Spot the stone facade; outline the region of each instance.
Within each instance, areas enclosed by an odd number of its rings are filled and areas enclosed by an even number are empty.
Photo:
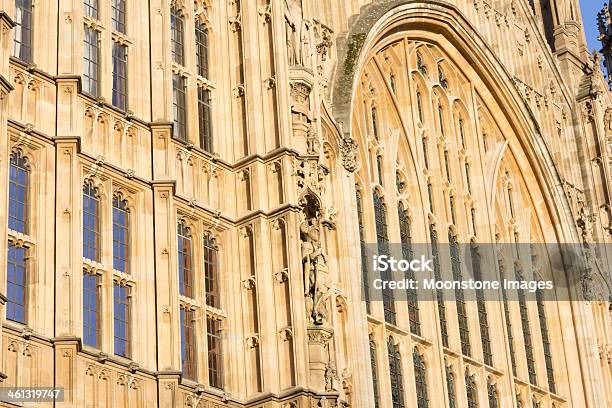
[[[609,288],[612,251],[595,251],[593,243],[612,244],[612,96],[600,69],[599,56],[588,54],[578,0],[432,0],[428,1],[370,0],[124,0],[0,0],[0,195],[0,233],[6,236],[0,252],[0,386],[5,387],[64,387],[65,399],[55,407],[171,408],[264,407],[268,408],[496,406],[601,408],[612,406],[612,319],[609,302],[598,293]],[[380,242],[382,222],[387,241],[402,242],[408,224],[413,242],[450,241],[489,243],[574,243],[589,261],[582,289],[588,301],[526,302],[428,301],[366,302],[362,292],[362,242]],[[490,273],[498,276],[505,270],[548,272],[547,254],[498,254]],[[10,228],[13,161],[21,160],[27,174],[24,229]],[[128,352],[118,353],[117,287],[129,289]],[[7,314],[15,296],[15,251],[23,251],[24,315]],[[127,254],[118,255],[116,202],[129,214]],[[91,192],[96,211],[85,205],[84,189]],[[118,83],[125,83],[125,104],[119,102]],[[116,74],[121,61],[126,62],[125,82]],[[92,307],[95,311],[95,330],[89,334]],[[116,9],[125,6],[124,27]],[[453,269],[442,256],[441,271]],[[31,40],[23,37],[26,24],[31,28]],[[51,403],[27,403],[33,407],[51,407]],[[95,241],[86,241],[86,223]],[[576,300],[579,293],[558,294]]]

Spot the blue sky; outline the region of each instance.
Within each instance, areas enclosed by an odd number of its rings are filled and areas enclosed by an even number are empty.
[[[591,52],[594,49],[600,50],[601,44],[597,39],[598,33],[596,21],[596,17],[598,12],[606,2],[606,0],[580,0],[583,21],[587,39],[588,47]]]

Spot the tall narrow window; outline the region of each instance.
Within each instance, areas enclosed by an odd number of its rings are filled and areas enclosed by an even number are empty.
[[[472,230],[473,235],[477,236],[476,221],[476,211],[474,207],[470,208],[470,216],[471,220]]]
[[[422,75],[427,75],[427,67],[424,62],[422,55],[418,50],[416,53],[416,62],[417,68]]]
[[[219,298],[218,277],[218,248],[213,237],[208,234],[204,236],[204,274],[205,286],[206,304],[213,307],[220,308]]]
[[[466,392],[467,396],[468,408],[478,408],[478,404],[477,387],[474,375],[469,375],[466,370],[465,376],[465,380]]]
[[[83,275],[83,333],[83,343],[96,348],[100,348],[100,293],[99,289],[100,283],[100,276],[95,274],[84,272]]]
[[[402,253],[403,260],[411,261],[414,257],[414,252],[412,246],[412,238],[410,221],[401,202],[398,206],[398,214]],[[415,289],[407,289],[407,294],[408,312],[410,327],[410,331],[414,334],[420,335],[420,329],[419,308],[417,298],[417,293]],[[416,278],[413,270],[409,269],[406,273],[406,277],[413,280]]]
[[[458,121],[459,130],[461,147],[465,149],[465,127],[463,118],[460,117]]]
[[[484,363],[490,366],[494,365],[493,364],[491,344],[488,321],[488,316],[485,301],[483,289],[477,289],[476,294],[478,315],[482,349]],[[481,258],[478,247],[475,243],[471,243],[470,250],[473,276],[475,281],[482,281]]]
[[[533,343],[526,299],[524,290],[517,289],[517,293],[519,302],[519,306],[523,335],[525,356],[526,356],[527,369],[530,383],[533,385],[537,385],[537,380],[533,347]],[[517,280],[523,280],[523,276],[520,270],[517,268],[515,272]]]
[[[32,0],[15,0],[15,20],[13,50],[13,55],[21,60],[25,62],[32,62],[32,41],[33,37],[32,32]]]
[[[364,299],[366,304],[366,312],[370,314],[370,298],[369,287],[368,266],[367,247],[365,237],[365,230],[363,208],[363,202],[361,194],[356,185],[356,202],[358,222],[359,231],[360,247],[361,270],[363,290]]]
[[[195,26],[196,48],[196,55],[198,74],[200,76],[209,79],[209,33],[208,29],[203,22],[197,20]]]
[[[556,394],[556,388],[554,374],[550,341],[547,321],[544,304],[541,291],[536,291],[536,296],[538,312],[542,342],[548,383],[549,391]]]
[[[111,16],[113,29],[121,33],[126,33],[126,0],[112,0],[111,6],[112,10],[111,9],[112,14]]]
[[[504,310],[505,320],[507,333],[507,337],[511,362],[512,374],[516,375],[517,371],[516,364],[516,358],[512,330],[512,324],[510,316],[510,312],[507,293],[507,289],[503,288],[502,291]],[[505,280],[505,267],[501,254],[498,254],[498,266],[500,277],[500,279],[503,283]]]
[[[9,199],[8,226],[11,230],[25,234],[28,232],[27,223],[28,225],[28,203],[29,177],[30,173],[27,159],[19,149],[11,153],[10,158],[9,191]]]
[[[91,180],[85,182],[83,189],[83,257],[93,261],[100,262],[100,201],[97,189]]]
[[[376,353],[376,346],[374,340],[370,334],[369,341],[370,358],[371,366],[371,371],[374,395],[373,394],[375,404],[375,408],[378,408],[380,405],[379,396],[378,375]]]
[[[198,87],[198,111],[199,131],[200,147],[204,150],[210,153],[213,153],[213,141],[211,117],[210,90]]]
[[[207,319],[207,334],[208,356],[208,363],[209,385],[214,388],[223,389],[222,353],[220,321],[209,316]]]
[[[116,355],[126,357],[130,356],[130,301],[130,289],[128,286],[115,282],[113,298],[114,302],[114,351]]]
[[[423,106],[422,95],[420,91],[417,91],[416,94],[417,109],[418,117],[420,122],[423,123],[424,116],[423,113]]]
[[[462,353],[467,356],[471,355],[470,335],[466,305],[464,298],[464,293],[462,289],[458,288],[455,291],[455,298],[459,328],[461,347]],[[449,231],[448,237],[451,262],[451,268],[454,281],[460,282],[464,279],[462,277],[459,244],[456,235]]]
[[[186,128],[187,124],[186,113],[186,91],[185,78],[178,74],[173,74],[173,135],[174,137],[183,141],[187,141],[187,135]]]
[[[448,348],[449,344],[448,333],[445,309],[445,304],[443,292],[442,290],[436,290],[436,297],[438,309],[438,315],[443,346]],[[438,235],[434,226],[430,223],[429,228],[429,233],[430,237],[432,258],[434,266],[434,277],[439,283],[442,279],[438,244]]]
[[[444,116],[443,107],[439,102],[438,107],[438,115],[439,129],[441,134],[443,135],[445,134],[444,121]]]
[[[391,397],[393,405],[393,408],[405,408],[404,401],[403,377],[401,365],[401,356],[399,350],[399,346],[395,345],[392,338],[390,336],[387,343],[388,350],[389,370],[391,389]]]
[[[7,288],[6,319],[25,324],[26,322],[27,276],[27,248],[18,246],[11,242],[8,243],[7,264]]]
[[[175,63],[182,65],[184,65],[184,20],[182,15],[179,9],[172,5],[170,12],[171,16],[171,48],[172,58]]]
[[[178,245],[178,256],[179,278],[179,293],[184,296],[192,297],[193,293],[193,269],[192,260],[193,256],[192,249],[192,238],[190,228],[186,226],[183,222],[179,222],[177,231]]]
[[[438,64],[437,68],[438,70],[438,77],[440,86],[446,89],[447,87],[448,89],[448,81],[442,66],[441,64]]]
[[[382,255],[389,255],[389,247],[387,227],[387,211],[379,194],[375,191],[373,195],[374,208],[377,239],[378,253]],[[388,323],[395,324],[396,320],[396,316],[393,291],[387,288],[382,288],[384,315],[385,319]],[[387,281],[391,279],[391,275],[389,271],[381,271],[381,278]]]
[[[112,54],[113,62],[113,72],[112,105],[122,110],[126,110],[127,104],[127,47],[114,41],[113,44]]]
[[[99,32],[88,26],[84,26],[84,41],[83,64],[83,79],[82,83],[84,92],[96,97],[99,95],[99,62],[100,58],[99,43]]]
[[[377,111],[376,107],[372,107],[371,110],[371,117],[372,131],[375,138],[378,139],[379,134],[378,127],[378,118]]]
[[[417,402],[417,408],[428,408],[429,406],[428,390],[426,369],[424,359],[422,355],[418,351],[415,346],[413,353],[413,360],[415,381]]]
[[[487,392],[488,396],[489,408],[497,408],[499,407],[498,394],[496,385],[492,383],[488,383],[487,386]]]
[[[429,209],[432,214],[434,211],[434,204],[433,191],[433,187],[431,183],[428,183],[427,188],[429,203]]]
[[[454,374],[450,366],[445,366],[446,378],[447,388],[448,408],[457,408],[456,400],[455,379]]]
[[[378,181],[380,185],[383,185],[383,168],[382,155],[378,154],[376,157],[377,173]]]
[[[127,202],[119,192],[113,196],[113,265],[114,269],[125,273],[129,272],[129,211]]]
[[[396,88],[395,77],[393,73],[394,72],[390,72],[389,77],[389,84],[392,91],[394,93],[396,92]]]
[[[196,357],[195,324],[194,312],[181,306],[180,311],[181,345],[181,359],[182,373],[184,377],[190,380],[195,380],[197,375]]]
[[[451,181],[450,162],[449,156],[449,152],[448,150],[444,150],[444,158],[445,172],[446,180],[450,182]]]
[[[470,167],[469,163],[465,163],[465,170],[466,184],[468,193],[472,194],[471,180]]]
[[[426,169],[430,168],[429,167],[428,149],[427,142],[427,137],[423,136],[421,139],[422,146],[423,152],[424,164]]]
[[[455,199],[454,195],[450,195],[449,198],[449,204],[451,219],[451,223],[455,225],[456,225],[456,214],[455,203]]]
[[[85,15],[94,19],[98,19],[98,11],[99,9],[98,0],[84,0],[84,13]]]

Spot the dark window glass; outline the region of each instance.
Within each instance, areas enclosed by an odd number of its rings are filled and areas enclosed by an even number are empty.
[[[412,244],[411,226],[410,221],[401,202],[398,206],[398,215],[403,259],[410,261],[414,258],[414,254]],[[407,289],[407,299],[410,327],[410,331],[414,334],[420,335],[420,330],[419,307],[416,289]],[[415,279],[415,275],[411,268],[406,273],[406,277],[413,280]]]
[[[7,271],[7,290],[6,319],[26,324],[26,301],[27,279],[27,248],[16,246],[13,242],[8,242]]]
[[[172,58],[174,62],[179,64],[184,65],[184,20],[182,15],[176,7],[172,6],[171,9],[171,46]]]
[[[126,33],[126,0],[113,0],[111,5],[112,9],[112,23],[113,29],[117,31],[122,33]]]
[[[423,108],[422,95],[420,91],[417,91],[416,93],[417,111],[419,120],[422,124],[423,120]]]
[[[207,331],[208,353],[208,362],[209,386],[221,389],[223,388],[222,365],[222,349],[220,329],[220,321],[207,316]]]
[[[452,194],[449,198],[449,205],[450,209],[451,221],[452,224],[456,224],[456,214],[455,203],[455,199],[453,195]]]
[[[15,23],[14,32],[13,55],[21,60],[25,62],[32,62],[32,28],[32,0],[15,0]]]
[[[416,53],[416,60],[417,68],[421,74],[426,75],[427,73],[427,67],[424,62],[422,55],[418,50]]]
[[[508,339],[509,350],[511,359],[511,366],[513,375],[516,375],[516,358],[512,330],[512,325],[510,316],[510,312],[506,289],[504,288],[502,291],[504,310],[505,320]],[[500,278],[502,282],[506,280],[505,272],[505,268],[504,264],[500,254],[498,254],[498,267],[500,274]]]
[[[366,309],[367,313],[370,313],[370,295],[369,290],[368,267],[367,249],[365,237],[365,232],[363,208],[363,204],[361,194],[357,189],[356,192],[356,200],[358,221],[360,244],[361,271],[364,294],[364,298],[366,303]]]
[[[389,338],[387,344],[388,349],[389,371],[391,387],[391,393],[393,408],[405,408],[404,400],[403,377],[401,365],[401,356],[399,352],[399,347],[394,344],[392,338]]]
[[[90,18],[98,19],[98,8],[99,10],[98,0],[84,0],[84,12],[85,16],[92,17]]]
[[[524,290],[518,289],[517,293],[519,301],[519,307],[521,319],[521,324],[523,333],[524,345],[528,374],[530,383],[537,386],[537,380],[535,368],[535,362],[533,350],[533,343],[526,299]],[[515,272],[517,280],[523,280],[522,274],[518,268]]]
[[[393,73],[391,72],[389,75],[389,82],[392,92],[394,93],[396,92],[396,88],[395,77]]]
[[[417,408],[429,408],[428,390],[426,369],[423,357],[419,353],[416,347],[413,351],[413,359],[415,380],[417,403]]]
[[[389,255],[389,245],[387,227],[387,212],[381,198],[376,191],[373,195],[377,239],[378,253],[381,255]],[[394,296],[392,290],[385,288],[383,290],[383,301],[385,321],[389,323],[395,324],[396,320],[396,315],[394,301]],[[381,271],[381,278],[387,281],[391,279],[390,271]]]
[[[446,375],[447,391],[448,403],[449,401],[448,408],[457,408],[456,399],[455,380],[454,375],[450,367],[446,365],[445,369]]]
[[[372,131],[375,138],[378,139],[378,124],[377,109],[374,107],[372,107],[371,111]]]
[[[458,123],[459,127],[460,139],[461,147],[464,148],[465,148],[465,131],[464,120],[461,118],[459,118]]]
[[[200,147],[204,150],[210,153],[213,153],[213,140],[211,114],[210,90],[199,87],[198,90],[198,111],[199,131]]]
[[[127,47],[118,43],[114,42],[113,45],[112,55],[113,59],[113,77],[112,100],[112,104],[116,107],[122,110],[126,110],[127,104]]]
[[[83,257],[98,262],[100,261],[100,203],[97,189],[91,180],[85,182],[83,189]]]
[[[187,137],[186,126],[187,122],[186,115],[186,93],[185,78],[177,74],[173,74],[173,135],[174,137],[183,141],[187,141]]]
[[[429,161],[428,152],[427,139],[426,137],[422,137],[421,139],[423,151],[423,155],[425,168],[429,168]]]
[[[468,192],[468,193],[472,194],[471,180],[470,167],[469,163],[465,163],[465,168],[466,184]]]
[[[205,282],[206,304],[215,307],[220,307],[219,300],[218,275],[218,249],[215,241],[210,235],[205,235],[203,244],[204,250],[204,274]]]
[[[185,378],[192,380],[196,380],[196,352],[195,325],[194,312],[181,307],[180,312],[181,342],[181,355],[182,373]]]
[[[499,407],[498,394],[496,385],[494,384],[489,383],[487,386],[487,392],[488,396],[489,408],[497,408]]]
[[[469,334],[469,326],[465,300],[464,299],[464,292],[459,287],[455,291],[455,298],[458,318],[461,347],[462,353],[467,356],[471,356],[471,348]],[[459,282],[463,280],[462,276],[459,245],[458,244],[456,236],[449,231],[448,237],[451,261],[451,265],[453,280]]]
[[[471,222],[472,226],[472,230],[474,235],[477,235],[476,222],[476,213],[474,208],[471,208],[470,211]]]
[[[477,306],[480,332],[483,357],[484,363],[492,367],[493,363],[491,344],[488,321],[488,316],[485,301],[483,289],[476,289]],[[474,279],[477,281],[482,281],[481,258],[477,245],[472,243],[470,248],[471,254],[471,260]]]
[[[438,111],[439,129],[441,134],[444,135],[445,131],[444,124],[444,117],[443,108],[441,104],[438,104]]]
[[[445,150],[444,153],[444,157],[445,173],[447,181],[451,181],[450,163],[449,154],[448,150]]]
[[[475,381],[474,375],[469,375],[466,371],[465,376],[465,380],[468,408],[478,408],[478,404],[477,387]]]
[[[130,348],[131,344],[130,339],[130,288],[124,285],[118,283],[114,283],[114,291],[113,295],[114,303],[114,351],[117,356],[130,357]]]
[[[200,21],[196,21],[195,28],[196,50],[196,58],[198,71],[198,75],[208,79],[209,77],[209,32],[207,27]]]
[[[113,266],[115,270],[123,272],[129,272],[129,243],[130,239],[129,234],[129,211],[127,203],[120,194],[116,194],[113,198]]]
[[[9,194],[8,228],[12,230],[25,234],[28,232],[27,224],[28,222],[28,205],[29,173],[30,175],[27,159],[19,149],[10,154]]]
[[[433,189],[433,187],[431,183],[428,183],[427,188],[428,191],[429,207],[430,212],[433,213],[434,211]]]
[[[537,291],[536,296],[541,335],[545,361],[549,391],[556,394],[556,389],[553,366],[552,359],[552,354],[549,335],[548,326],[545,310],[545,306],[542,297],[541,291]]]
[[[99,348],[100,344],[100,295],[99,288],[100,282],[100,277],[97,275],[84,272],[83,275],[83,343],[92,347]]]
[[[83,65],[83,90],[93,96],[98,96],[99,90],[99,48],[99,32],[85,25],[84,32],[84,42]]]
[[[178,224],[177,236],[178,240],[178,256],[179,278],[179,291],[181,295],[192,297],[193,295],[193,288],[192,241],[191,230],[182,222]]]
[[[436,297],[438,309],[438,314],[443,347],[448,347],[449,344],[447,324],[445,309],[445,304],[443,292],[442,290],[436,290]],[[440,264],[437,232],[432,224],[429,225],[429,230],[431,246],[432,259],[434,264],[434,278],[438,281],[442,281],[441,272],[441,268]]]
[[[373,384],[375,408],[378,408],[380,405],[379,396],[378,375],[376,353],[376,346],[374,340],[370,334],[369,342],[370,356],[371,368],[372,380]]]
[[[376,158],[377,170],[378,181],[380,185],[383,185],[383,168],[382,157],[379,153]]]
[[[440,86],[441,86],[446,89],[447,87],[448,89],[448,81],[446,77],[445,73],[441,65],[439,63],[438,65],[438,77]]]

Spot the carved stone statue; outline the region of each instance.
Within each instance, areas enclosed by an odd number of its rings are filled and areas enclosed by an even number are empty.
[[[338,383],[340,379],[337,372],[336,366],[334,361],[330,361],[327,366],[325,372],[326,391],[329,392],[338,390]]]
[[[318,155],[320,147],[318,137],[315,126],[316,126],[316,122],[314,119],[310,124],[306,136],[307,154],[312,155]]]
[[[285,0],[285,20],[287,52],[288,60],[290,66],[297,65],[301,62],[299,60],[300,56],[297,43],[299,39],[301,41],[302,4],[301,0]]]

